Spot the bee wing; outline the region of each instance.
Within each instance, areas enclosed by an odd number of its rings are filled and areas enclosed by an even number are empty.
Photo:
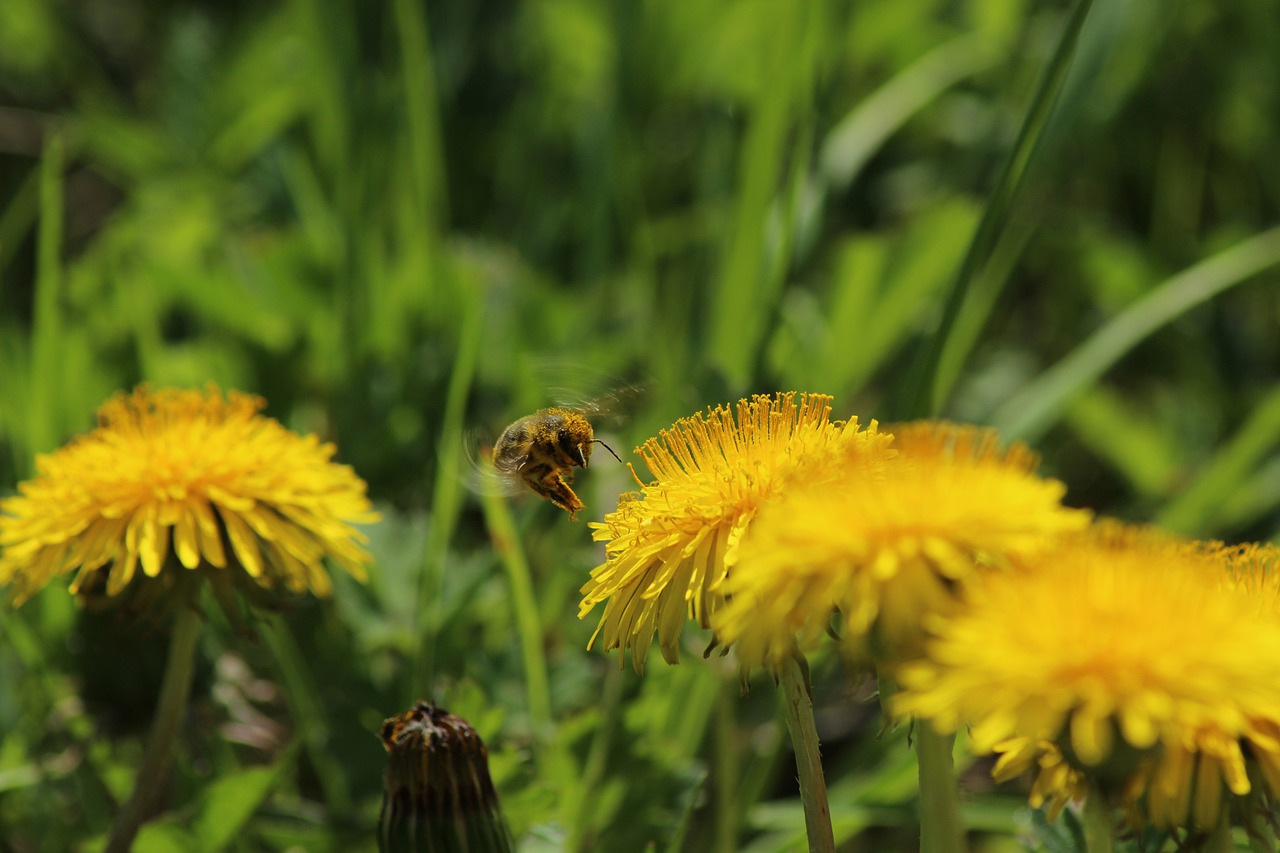
[[[579,359],[550,356],[529,357],[528,365],[533,383],[545,393],[545,399],[551,401],[554,406],[578,411],[593,421],[593,425],[619,426],[627,422],[649,389],[649,382],[625,383],[619,376],[585,363]]]
[[[596,427],[607,426],[618,427],[624,425],[651,389],[648,383],[631,383],[618,386],[609,391],[591,398],[583,399],[566,399],[558,401],[558,405],[578,411],[587,417]]]
[[[524,488],[519,472],[523,459],[518,459],[514,465],[509,461],[500,467],[495,464],[492,454],[492,442],[486,439],[480,431],[472,429],[462,434],[456,443],[461,461],[458,472],[468,489],[476,494],[495,496],[509,496],[520,494]]]

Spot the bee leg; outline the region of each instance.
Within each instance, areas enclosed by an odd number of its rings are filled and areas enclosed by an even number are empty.
[[[584,505],[569,485],[561,477],[556,476],[552,482],[546,484],[544,495],[556,505],[570,513],[571,520],[574,520],[578,511],[584,508]]]
[[[531,489],[565,511],[569,512],[572,520],[576,517],[576,513],[585,507],[559,470],[551,466],[538,466],[526,472],[527,482]]]

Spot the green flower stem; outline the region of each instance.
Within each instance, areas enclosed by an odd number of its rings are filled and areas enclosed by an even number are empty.
[[[315,769],[316,778],[331,816],[339,819],[351,813],[353,808],[348,775],[339,760],[329,748],[332,734],[314,669],[282,616],[277,615],[269,620],[264,620],[259,635],[275,660],[283,695],[292,719],[299,721],[298,734],[308,759]]]
[[[1244,817],[1243,828],[1246,835],[1251,853],[1277,853],[1275,829],[1267,818],[1260,815],[1256,812],[1250,811]]]
[[[596,822],[603,810],[599,808],[600,797],[607,789],[610,748],[623,715],[619,709],[623,695],[624,680],[622,669],[610,666],[606,672],[599,705],[601,723],[594,735],[581,771],[574,774],[580,781],[580,786],[572,799],[577,800],[564,850],[589,852],[601,828]]]
[[[960,853],[966,849],[964,828],[960,816],[952,750],[955,735],[938,733],[926,723],[917,721],[913,733],[917,753],[919,780],[921,841],[920,853]]]
[[[820,758],[820,753],[806,673],[802,669],[798,658],[787,658],[780,672],[779,682],[783,691],[787,725],[795,752],[800,789],[805,816],[809,850],[813,853],[834,853],[835,847],[826,788]]]
[[[1114,827],[1109,806],[1104,796],[1095,788],[1091,787],[1084,804],[1083,819],[1087,853],[1112,853],[1114,846]]]
[[[151,809],[165,781],[165,776],[171,762],[174,746],[188,703],[202,618],[190,600],[183,600],[177,606],[169,652],[153,726],[131,796],[117,816],[105,849],[106,853],[126,853],[131,849],[135,836]]]
[[[1231,824],[1227,811],[1224,807],[1222,816],[1214,830],[1207,840],[1204,848],[1207,853],[1231,853],[1235,849],[1232,834]]]
[[[511,589],[511,600],[524,663],[528,709],[538,743],[545,743],[553,727],[548,672],[543,647],[543,635],[530,567],[521,548],[515,522],[504,498],[498,495],[485,495],[482,499],[483,510],[494,548],[506,569]],[[543,752],[539,748],[536,757]]]
[[[1274,835],[1269,828],[1259,827],[1255,824],[1246,827],[1250,849],[1251,853],[1276,853],[1276,848]]]
[[[739,730],[735,715],[735,708],[740,699],[740,686],[726,678],[721,685],[715,698],[713,710],[714,763],[716,778],[724,781],[714,786],[715,797],[714,812],[714,850],[718,853],[733,853],[740,848],[739,841],[741,786],[737,781],[743,778],[740,748],[735,739]]]
[[[431,498],[432,521],[424,551],[418,589],[413,666],[406,671],[402,700],[406,705],[415,702],[419,696],[431,694],[435,682],[440,629],[444,618],[443,595],[445,571],[451,540],[457,529],[463,506],[464,462],[462,450],[466,444],[463,433],[465,410],[483,340],[484,302],[485,287],[481,281],[468,279],[464,291],[472,296],[467,302],[457,351],[446,394],[441,427],[443,446],[454,448],[455,452],[441,454]]]

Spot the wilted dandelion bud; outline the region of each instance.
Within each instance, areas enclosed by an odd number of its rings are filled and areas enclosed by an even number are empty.
[[[414,708],[385,720],[379,735],[389,756],[384,779],[384,795],[379,824],[379,849],[385,853],[407,853],[413,851],[485,853],[515,850],[489,774],[487,752],[479,735],[465,720],[422,700]]]

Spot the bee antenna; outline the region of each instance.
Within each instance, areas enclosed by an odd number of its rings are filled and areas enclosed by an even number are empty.
[[[598,443],[605,447],[605,449],[609,451],[611,455],[621,463],[622,461],[621,459],[612,448],[600,439],[593,439],[592,443]]]

